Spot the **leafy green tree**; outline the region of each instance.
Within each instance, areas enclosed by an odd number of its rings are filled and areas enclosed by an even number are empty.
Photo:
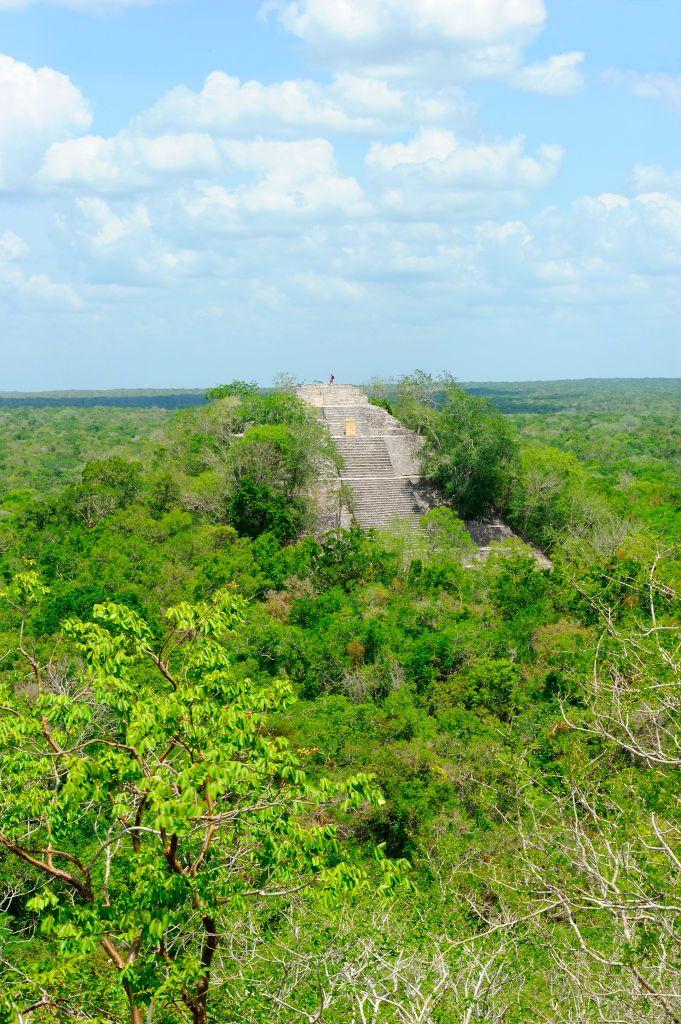
[[[476,387],[507,410],[522,410],[521,463],[512,465],[504,514],[519,532],[550,549],[553,563],[542,570],[520,540],[494,546],[486,562],[471,559],[463,523],[448,507],[377,533],[356,529],[288,544],[289,526],[305,508],[328,445],[311,411],[290,394],[228,396],[179,415],[165,438],[157,438],[158,419],[68,410],[1,414],[0,463],[6,486],[32,488],[45,500],[8,502],[0,519],[0,575],[7,581],[31,558],[51,591],[26,613],[20,654],[15,651],[22,610],[0,601],[0,832],[16,849],[0,843],[0,1021],[15,1024],[120,1024],[136,1012],[155,1024],[190,1023],[206,987],[205,1014],[212,1023],[291,1024],[298,1020],[339,1024],[369,1016],[373,1024],[604,1024],[677,1024],[679,729],[678,554],[656,558],[658,525],[672,541],[678,534],[678,385],[562,383]],[[390,383],[382,392],[442,459],[469,443],[476,462],[474,417],[457,434],[446,424],[446,384],[419,374],[407,390]],[[416,890],[385,903],[371,886],[356,886],[346,901],[337,891],[367,875],[380,881],[363,844],[370,839],[413,859]],[[386,802],[360,810],[322,776],[343,780],[346,772],[375,774]],[[8,594],[17,607],[40,586],[29,574]],[[104,464],[105,453],[138,460],[138,482],[120,464]],[[334,821],[348,846],[327,846],[323,832]],[[75,476],[94,457],[85,492]],[[122,969],[101,942],[108,939],[124,962]],[[646,525],[629,534],[624,515]]]
[[[267,717],[286,706],[292,691],[283,677],[257,684],[233,670],[230,648],[244,618],[244,603],[233,590],[221,591],[211,603],[181,604],[166,611],[167,633],[157,642],[145,620],[125,606],[104,603],[95,609],[93,622],[71,620],[64,629],[70,643],[59,659],[39,657],[25,636],[28,610],[46,592],[33,570],[18,576],[7,595],[21,618],[19,653],[30,671],[30,682],[19,669],[3,681],[0,711],[0,846],[24,869],[33,891],[23,913],[38,916],[43,937],[53,943],[54,961],[48,964],[25,959],[21,931],[5,939],[3,960],[26,965],[18,971],[4,971],[4,997],[15,1010],[41,1004],[56,1022],[65,1006],[88,1005],[89,987],[107,1002],[106,1019],[121,1019],[124,1004],[131,1024],[174,1020],[205,1024],[222,935],[249,902],[286,902],[292,894],[314,884],[332,894],[354,886],[364,878],[362,869],[343,855],[333,826],[322,811],[334,803],[347,810],[382,800],[367,774],[333,783],[323,777],[312,783],[303,770],[300,756],[285,739],[268,734]]]
[[[288,372],[280,372],[273,377],[272,386],[275,391],[285,393],[294,394],[298,384],[298,380]]]
[[[514,486],[509,509],[513,524],[525,536],[534,539],[543,546],[550,548],[570,524],[575,511],[575,493],[582,483],[583,476],[578,461],[574,456],[555,448],[528,445],[522,449],[518,478]]]
[[[178,505],[180,497],[180,489],[177,479],[169,469],[165,469],[153,477],[149,484],[147,502],[155,515],[162,515]]]
[[[256,537],[265,531],[273,532],[282,542],[291,540],[298,533],[313,526],[315,517],[311,489],[326,464],[338,465],[339,457],[330,437],[307,406],[293,394],[283,392],[266,395],[246,394],[240,397],[228,396],[206,408],[183,416],[176,429],[177,453],[188,477],[181,501],[215,522],[231,522],[245,536]]]
[[[208,390],[206,394],[206,400],[211,403],[224,398],[233,397],[242,398],[257,394],[259,390],[257,382],[238,380],[238,379],[226,384],[216,386]]]
[[[403,377],[398,381],[396,390],[399,404],[409,400],[421,406],[431,406],[435,404],[438,394],[442,394],[454,388],[457,380],[450,373],[442,373],[437,378],[422,370],[418,369],[411,374]]]
[[[265,484],[260,484],[247,477],[240,481],[237,489],[229,501],[227,508],[227,514],[229,521],[242,536],[255,538],[266,532],[270,532],[282,543],[293,540],[301,530],[305,520],[305,507],[301,504],[295,504],[287,495]]]
[[[508,423],[487,399],[469,395],[448,376],[435,380],[419,370],[413,377],[404,378],[399,384],[395,405],[397,415],[410,428],[418,431],[425,439],[421,454],[424,472],[452,503],[458,514],[465,518],[479,515],[490,509],[503,509],[507,504],[518,457],[518,447]]]
[[[137,499],[141,492],[143,484],[140,465],[126,460],[118,456],[87,463],[83,471],[81,483],[72,487],[65,497],[66,503],[70,504],[73,516],[85,522],[88,527],[94,526],[104,518],[119,509],[127,507]]]
[[[232,443],[227,460],[227,472],[237,484],[247,478],[261,485],[281,488],[287,494],[298,495],[313,481],[318,471],[317,452],[310,442],[308,431],[295,429],[285,424],[267,424],[253,427]]]
[[[83,470],[82,479],[83,487],[89,489],[102,489],[114,494],[120,507],[130,504],[136,499],[140,492],[142,484],[141,477],[141,467],[120,457],[114,457],[88,463]]]
[[[503,508],[508,501],[509,488],[518,454],[517,445],[504,418],[487,400],[469,396],[461,388],[449,388],[442,409],[426,425],[423,458],[426,473],[451,501],[461,516],[468,517],[479,515],[491,508]]]
[[[262,396],[248,396],[242,402],[240,408],[242,422],[252,425],[279,424],[306,424],[310,425],[316,423],[309,407],[294,394],[288,391],[282,391]]]
[[[358,527],[354,526],[349,530],[327,536],[320,547],[314,566],[316,577],[327,586],[339,585],[348,588],[358,584],[362,586],[369,582],[390,580],[395,575],[397,558],[380,548],[373,542],[373,538]]]

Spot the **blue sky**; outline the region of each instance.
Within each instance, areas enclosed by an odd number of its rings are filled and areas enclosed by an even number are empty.
[[[421,367],[473,380],[608,376],[679,376],[681,359],[681,6],[675,0],[234,0],[0,0],[0,390],[94,387],[201,386],[242,375],[267,383],[283,369],[299,377],[360,380]]]

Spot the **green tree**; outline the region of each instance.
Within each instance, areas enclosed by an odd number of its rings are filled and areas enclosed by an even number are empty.
[[[295,430],[287,424],[268,424],[253,427],[240,438],[236,439],[229,451],[227,462],[228,472],[237,484],[246,478],[253,480],[259,485],[283,488],[287,494],[297,495],[314,480],[318,469],[318,452],[311,444],[310,434],[304,429]]]
[[[449,388],[441,411],[432,417],[425,427],[426,441],[423,452],[423,460],[426,473],[444,492],[462,517],[471,517],[483,513],[490,508],[503,508],[508,500],[509,488],[517,458],[517,445],[505,419],[487,400],[467,395],[461,388]]]
[[[228,519],[241,536],[255,538],[266,532],[271,532],[281,542],[291,541],[300,531],[304,522],[305,510],[302,504],[293,502],[287,495],[264,484],[259,484],[247,477],[240,481],[238,488],[229,501],[227,508]]]
[[[242,398],[258,394],[259,388],[257,382],[240,380],[236,379],[226,384],[216,386],[210,389],[206,393],[206,400],[211,403],[224,398],[231,397],[235,397]]]
[[[126,460],[118,456],[87,463],[83,471],[81,483],[71,488],[65,498],[74,517],[83,521],[90,527],[95,525],[108,515],[133,503],[139,495],[142,489],[141,465]]]
[[[272,387],[276,392],[294,394],[299,382],[294,376],[287,372],[283,371],[274,375],[272,382]]]
[[[166,611],[167,633],[157,642],[145,620],[128,608],[110,603],[96,607],[93,622],[70,621],[64,629],[69,644],[59,661],[38,656],[25,638],[28,610],[46,591],[31,570],[17,578],[7,595],[21,617],[19,653],[30,670],[30,682],[19,669],[3,685],[0,700],[0,846],[25,870],[33,893],[23,912],[40,916],[43,937],[54,944],[52,961],[46,965],[31,957],[17,970],[4,971],[5,1002],[16,1010],[36,1003],[52,1010],[49,1020],[62,1020],[60,1008],[78,1001],[84,1010],[91,989],[107,1002],[107,1019],[120,1019],[125,1004],[131,1024],[153,1020],[204,1023],[222,934],[249,903],[287,901],[293,893],[313,884],[331,893],[356,885],[364,877],[360,868],[343,856],[333,825],[321,810],[335,803],[346,809],[382,799],[366,774],[338,783],[307,778],[299,755],[285,739],[268,734],[267,717],[290,701],[291,689],[283,677],[260,685],[233,672],[229,647],[244,618],[244,603],[233,590],[222,591],[211,603],[183,604]],[[23,962],[22,928],[5,940],[4,962]]]
[[[470,395],[450,377],[432,378],[418,370],[415,375],[403,379],[398,386],[395,408],[398,417],[409,427],[419,432],[425,439],[421,454],[424,473],[439,487],[462,518],[477,516],[492,508],[503,509],[507,504],[518,458],[518,447],[508,423],[487,399]]]

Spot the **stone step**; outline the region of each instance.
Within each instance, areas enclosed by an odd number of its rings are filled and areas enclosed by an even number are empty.
[[[349,435],[335,439],[335,444],[339,451],[346,452],[346,451],[367,454],[382,452],[387,452],[386,443],[382,435],[368,436],[358,437]]]
[[[309,404],[318,407],[324,407],[340,405],[368,405],[368,397],[358,388],[351,385],[335,384],[331,385],[317,384],[301,385],[297,390],[298,396]]]
[[[394,468],[384,439],[380,437],[372,438],[338,438],[335,442],[338,450],[344,461],[344,475],[352,477],[394,477]]]
[[[417,517],[426,510],[416,491],[415,486],[409,479],[399,478],[373,480],[367,479],[348,481],[353,494],[353,516],[358,524],[363,527],[386,525],[394,517],[407,518]]]
[[[353,420],[357,437],[390,435],[392,433],[405,435],[407,431],[398,421],[384,410],[368,405],[358,406],[323,407],[322,412],[322,420],[334,437],[345,435],[347,422]]]

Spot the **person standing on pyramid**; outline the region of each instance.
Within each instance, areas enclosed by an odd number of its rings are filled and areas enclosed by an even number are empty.
[[[331,373],[329,379],[329,385],[332,385],[334,382],[335,378],[333,373]]]

